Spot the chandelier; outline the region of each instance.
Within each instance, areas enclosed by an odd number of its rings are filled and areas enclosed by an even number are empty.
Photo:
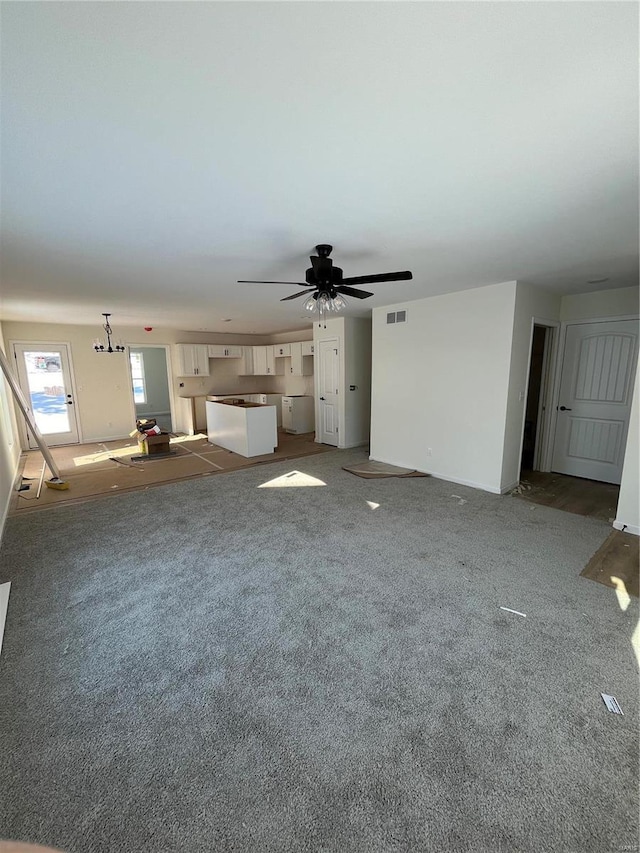
[[[103,313],[104,321],[103,328],[107,336],[107,345],[105,346],[99,339],[95,339],[94,342],[93,347],[96,352],[101,353],[105,352],[110,353],[116,352],[120,353],[125,351],[125,347],[119,344],[114,347],[111,340],[113,334],[113,330],[109,322],[110,313]]]

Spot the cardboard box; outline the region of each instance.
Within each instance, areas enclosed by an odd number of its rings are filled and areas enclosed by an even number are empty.
[[[138,441],[139,449],[142,454],[149,455],[168,453],[170,452],[169,433],[160,433],[162,434],[147,436],[139,434]]]

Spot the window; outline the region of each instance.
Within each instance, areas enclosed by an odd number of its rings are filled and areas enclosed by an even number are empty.
[[[143,404],[147,402],[144,372],[144,362],[142,352],[130,352],[130,359],[133,384],[134,402],[137,404]]]

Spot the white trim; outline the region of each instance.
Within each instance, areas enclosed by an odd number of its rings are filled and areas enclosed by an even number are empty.
[[[40,347],[45,350],[49,346],[53,347],[60,346],[65,346],[69,368],[71,389],[74,405],[74,415],[78,437],[78,441],[69,443],[64,446],[71,446],[84,443],[75,378],[75,371],[73,361],[72,346],[69,341],[42,341],[20,340],[9,340],[8,345],[12,357],[7,358],[18,384],[22,388],[17,367],[17,359],[15,355],[14,345]],[[20,444],[22,451],[26,452],[37,449],[29,446],[27,436],[27,426],[23,417],[16,418]],[[25,395],[29,400],[29,389],[22,389]],[[54,446],[62,446],[64,445],[50,445]]]
[[[629,315],[616,315],[608,317],[588,318],[566,320],[562,320],[561,324],[565,326],[572,325],[613,322],[629,320],[636,320],[640,319],[640,314],[631,314]]]
[[[0,655],[2,651],[2,645],[8,607],[11,582],[0,584]]]
[[[165,355],[169,396],[171,423],[171,432],[176,432],[176,406],[173,383],[173,373],[171,359],[171,345],[157,343],[153,344],[147,343],[142,344],[134,343],[127,343],[128,350],[127,357],[132,349],[134,350],[150,348],[163,348],[165,351]],[[130,357],[127,358],[131,392],[131,405],[132,423],[135,424],[137,416],[133,392],[133,385],[131,373]]]
[[[624,527],[624,531],[637,536],[640,536],[640,527],[634,525],[630,525],[626,524],[622,521],[616,519],[613,523],[613,527],[618,530],[622,530]]]
[[[417,471],[439,480],[469,487],[494,494],[501,494],[513,488],[518,485],[518,481],[507,487],[501,488],[471,481],[455,478],[432,471],[428,471],[406,465],[404,462],[376,459],[370,455],[368,460],[382,463]]]
[[[2,514],[0,518],[0,545],[2,540],[10,506],[14,491],[16,491],[18,481],[21,477],[20,470],[20,465],[21,455],[19,455],[15,462],[11,488],[8,493],[6,503],[2,510]]]

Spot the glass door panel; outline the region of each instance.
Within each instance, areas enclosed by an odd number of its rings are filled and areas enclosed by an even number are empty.
[[[20,386],[33,413],[34,419],[47,444],[52,445],[78,443],[78,431],[69,365],[68,351],[66,345],[38,344],[15,344],[14,349],[16,357]],[[27,427],[29,447],[38,447]]]

